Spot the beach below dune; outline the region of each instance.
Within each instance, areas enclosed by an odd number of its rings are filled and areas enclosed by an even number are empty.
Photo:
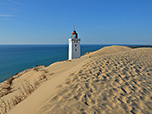
[[[1,97],[6,104],[5,107],[1,100],[1,108],[3,105],[2,113],[7,112],[10,114],[15,114],[19,113],[26,114],[62,114],[66,113],[77,114],[81,113],[86,114],[111,114],[117,113],[126,114],[124,113],[133,114],[148,114],[152,113],[152,48],[145,48],[133,49],[123,46],[109,46],[111,47],[106,47],[94,52],[85,55],[79,59],[77,59],[70,61],[57,62],[47,67],[39,67],[27,70],[26,72],[18,73],[22,76],[17,76],[11,83],[11,92]],[[40,83],[38,87],[33,90],[31,94],[27,95],[22,86],[26,79],[34,88],[34,84],[37,80]],[[17,104],[11,107],[11,98],[15,98],[15,96],[19,96],[24,97],[21,95],[21,91],[27,97]],[[11,108],[8,108],[8,104],[10,105]],[[42,78],[40,81],[40,77]]]

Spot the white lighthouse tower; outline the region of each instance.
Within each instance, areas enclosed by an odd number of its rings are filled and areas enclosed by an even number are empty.
[[[76,32],[75,27],[74,30],[72,34],[71,33],[71,38],[69,40],[69,60],[76,59],[76,58],[80,58],[80,39],[78,38],[78,34]]]

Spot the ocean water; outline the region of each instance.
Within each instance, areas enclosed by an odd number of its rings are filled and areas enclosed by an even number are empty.
[[[43,65],[47,66],[53,63],[58,61],[67,60],[68,58],[68,45],[0,45],[0,82],[1,82],[7,79],[11,76],[15,75],[15,74],[20,72],[26,69],[31,68],[37,65]],[[94,51],[99,49],[105,46],[111,46],[109,45],[81,45],[81,55],[82,55],[89,51]]]

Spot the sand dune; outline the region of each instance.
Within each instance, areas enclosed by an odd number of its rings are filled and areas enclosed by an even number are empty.
[[[124,51],[128,51],[132,49],[131,48],[124,46],[120,46],[112,45],[114,46],[110,46],[104,47],[98,50],[93,52],[89,52],[83,55],[81,58],[88,57],[93,57],[101,55],[110,54],[116,53]]]
[[[131,49],[127,47],[121,46],[109,46],[111,47],[106,47],[94,52],[85,55],[79,59],[68,61],[58,62],[51,65],[47,67],[42,67],[35,69],[30,69],[26,72],[14,79],[11,86],[13,88],[14,92],[9,93],[1,98],[5,101],[12,98],[14,96],[20,94],[15,92],[19,91],[16,87],[23,87],[19,83],[25,79],[32,85],[35,83],[35,80],[39,79],[40,76],[46,76],[40,85],[25,99],[21,102],[7,111],[10,114],[73,114],[152,114],[152,48],[147,48]],[[4,104],[1,100],[1,107],[3,103]],[[1,111],[2,114],[5,111]]]
[[[79,72],[68,77],[64,83],[60,85],[60,89],[49,101],[45,106],[43,106],[39,112],[39,114],[43,113],[47,114],[54,113],[58,114],[65,113],[73,113],[80,114],[78,113],[89,114],[101,114],[99,113],[106,114],[123,114],[127,113],[134,114],[138,113],[143,114],[152,114],[152,49],[138,49],[134,50],[111,55],[98,57],[91,59],[88,63],[84,64]]]

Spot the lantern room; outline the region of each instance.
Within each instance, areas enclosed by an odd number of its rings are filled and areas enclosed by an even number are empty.
[[[75,30],[74,30],[71,35],[72,38],[78,38],[78,35]]]

